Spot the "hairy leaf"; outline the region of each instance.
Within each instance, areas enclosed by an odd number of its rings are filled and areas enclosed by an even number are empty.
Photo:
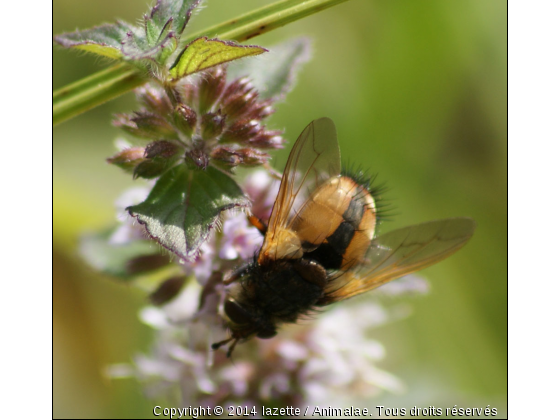
[[[191,16],[193,11],[199,4],[201,0],[158,0],[156,4],[152,9],[150,17],[155,27],[160,28],[160,32],[169,23],[170,25],[170,29],[180,37]],[[168,22],[170,18],[173,18],[171,22]]]
[[[108,69],[103,70],[89,77],[67,86],[62,87],[53,93],[53,126],[58,124],[135,88],[143,84],[146,80],[144,76],[133,69],[128,68],[124,63],[120,63]],[[201,36],[214,36],[241,42],[283,26],[348,0],[308,0],[303,2],[299,0],[285,0],[273,3],[227,21],[191,34],[187,37],[182,37],[180,48],[185,44]]]
[[[54,40],[64,47],[75,48],[116,59],[123,58],[134,61],[149,59],[154,60],[163,64],[170,55],[177,47],[178,41],[195,8],[201,0],[158,0],[149,14],[144,16],[144,23],[141,28],[124,22],[119,22],[56,36]]]
[[[131,31],[133,27],[125,22],[118,22],[114,24],[107,24],[85,30],[62,34],[54,37],[55,41],[62,46],[68,48],[74,48],[101,55],[114,59],[121,58],[123,55],[121,49],[121,42],[126,36],[127,32]]]
[[[170,70],[170,77],[175,80],[211,67],[245,57],[260,54],[269,50],[267,50],[261,47],[252,45],[247,46],[228,41],[224,41],[216,39],[209,39],[206,37],[201,37],[188,44],[178,58]]]
[[[250,202],[245,196],[237,184],[228,176],[213,167],[209,167],[205,170],[190,169],[185,165],[181,164],[169,170],[161,176],[145,201],[137,205],[127,208],[131,216],[135,217],[146,229],[149,235],[163,246],[185,260],[193,260],[198,254],[201,245],[208,237],[212,229],[216,228],[222,212],[232,209],[244,209],[250,207]]]
[[[160,61],[159,60],[165,61],[160,57],[166,57],[176,49],[177,41],[173,33],[169,33],[165,37],[153,44],[150,43],[145,33],[137,34],[139,33],[129,32],[123,41],[122,50],[126,59],[135,61],[148,59]]]
[[[257,60],[249,60],[232,63],[228,68],[228,79],[232,80],[239,77],[250,75],[253,83],[259,92],[259,97],[263,99],[267,99],[271,98],[275,100],[283,99],[292,88],[295,83],[296,76],[303,64],[310,60],[311,54],[310,40],[303,37],[299,37],[276,45],[270,48],[270,53]]]
[[[194,9],[200,2],[200,0],[158,0],[156,4],[152,9],[149,15],[144,15],[144,24],[142,30],[130,31],[124,40],[123,47],[123,53],[128,60],[143,60],[147,59],[154,60],[163,64],[168,57],[177,49],[178,41]]]

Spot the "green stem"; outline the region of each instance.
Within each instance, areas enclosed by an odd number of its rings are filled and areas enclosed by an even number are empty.
[[[145,83],[148,79],[142,75],[135,69],[124,63],[119,63],[109,68],[57,90],[53,94],[53,125],[56,125],[129,91]],[[280,27],[309,15],[341,3],[348,0],[283,0],[278,2],[214,26],[188,37],[183,45],[201,36],[207,36],[233,40],[241,42]]]
[[[307,16],[344,2],[348,0],[282,0],[280,1],[240,16],[234,19],[222,23],[206,29],[196,34],[189,36],[184,45],[192,40],[202,36],[218,37],[222,39],[226,39],[235,40],[241,42],[283,26]]]
[[[56,125],[77,115],[131,90],[145,83],[146,79],[140,75],[137,71],[124,63],[120,63],[59,89],[53,93],[53,125]]]

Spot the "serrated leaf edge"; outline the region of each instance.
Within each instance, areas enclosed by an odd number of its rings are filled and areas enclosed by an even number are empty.
[[[133,217],[139,224],[143,226],[147,235],[159,245],[173,254],[178,256],[178,257],[187,261],[194,261],[200,252],[200,249],[194,250],[191,254],[187,253],[187,255],[182,255],[176,252],[172,249],[161,242],[159,237],[151,232],[147,225],[149,224],[139,219],[139,214],[136,213],[130,208],[135,206],[130,206],[125,209],[131,217]],[[201,236],[201,242],[205,242],[208,238],[212,229],[221,229],[222,223],[222,216],[224,212],[236,209],[244,210],[245,209],[250,209],[251,205],[251,201],[244,195],[245,204],[239,204],[233,203],[222,206],[218,209],[218,215],[213,222],[209,224],[206,233]],[[188,195],[184,198],[188,200],[189,196]],[[223,172],[219,169],[216,170]]]

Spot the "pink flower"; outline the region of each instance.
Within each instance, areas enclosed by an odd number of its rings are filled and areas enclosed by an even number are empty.
[[[216,261],[216,251],[215,251],[217,242],[216,237],[216,233],[214,230],[210,235],[207,241],[201,245],[199,254],[193,262],[184,262],[182,265],[183,269],[187,275],[194,275],[199,284],[204,285],[214,270],[218,269],[220,263]]]
[[[263,237],[255,227],[249,226],[246,215],[241,213],[229,217],[224,221],[223,228],[223,235],[220,247],[219,256],[221,258],[231,260],[238,258],[246,260],[252,257],[262,244]]]
[[[270,173],[264,170],[255,171],[245,178],[243,185],[246,193],[253,202],[252,213],[258,218],[263,221],[268,221],[273,206],[277,196],[280,184],[280,181],[271,177]]]

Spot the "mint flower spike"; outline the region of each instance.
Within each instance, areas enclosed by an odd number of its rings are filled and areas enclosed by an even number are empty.
[[[400,379],[378,367],[386,353],[384,347],[372,337],[371,331],[387,323],[408,316],[409,310],[401,305],[385,308],[373,298],[356,300],[353,305],[342,304],[323,314],[311,323],[284,328],[274,340],[253,340],[237,348],[234,365],[222,352],[209,351],[210,344],[225,333],[220,311],[224,295],[222,274],[256,252],[262,243],[262,236],[240,215],[229,213],[224,215],[224,225],[221,233],[213,232],[205,244],[205,248],[195,261],[180,263],[185,275],[194,276],[197,281],[188,282],[177,296],[160,307],[148,306],[141,310],[140,319],[155,330],[153,346],[148,353],[135,356],[132,365],[111,365],[106,372],[112,378],[134,377],[141,382],[145,395],[152,399],[168,398],[180,406],[221,406],[229,404],[261,407],[270,405],[272,401],[281,401],[287,406],[347,406],[349,396],[367,401],[383,392],[402,393],[405,387]],[[264,220],[268,219],[279,184],[264,171],[256,171],[243,180],[243,189],[249,193]],[[392,283],[402,282],[400,291],[395,289],[389,294],[414,293],[422,279],[403,279]]]
[[[134,113],[117,115],[113,123],[134,136],[152,141],[152,145],[166,143],[167,149],[175,151],[168,155],[138,156],[139,150],[123,152],[109,159],[109,161],[133,172],[135,177],[152,178],[160,176],[178,162],[178,158],[184,156],[198,168],[204,169],[210,164],[228,172],[237,166],[257,166],[266,163],[270,157],[266,150],[281,148],[284,142],[280,131],[266,129],[265,120],[274,112],[273,105],[275,101],[283,100],[294,84],[297,72],[310,56],[309,41],[305,38],[296,38],[273,47],[275,53],[255,60],[248,60],[233,64],[233,77],[229,77],[225,66],[218,66],[180,80],[175,85],[164,88],[155,83],[148,84],[136,90],[137,98],[142,107]],[[247,75],[255,77],[257,81],[256,86]]]
[[[280,131],[267,129],[263,121],[274,112],[272,99],[261,100],[258,92],[247,77],[241,77],[228,83],[226,67],[218,66],[178,84],[172,88],[173,104],[164,89],[155,85],[147,86],[137,90],[137,97],[143,108],[131,114],[118,114],[112,123],[135,137],[153,140],[147,147],[142,160],[130,152],[122,152],[108,160],[109,162],[129,167],[134,161],[139,163],[133,170],[135,176],[148,179],[160,176],[177,162],[178,157],[185,156],[194,166],[205,170],[209,164],[228,171],[237,166],[257,166],[266,163],[270,157],[264,150],[280,148],[284,142]]]
[[[215,230],[221,227],[225,213],[234,210],[245,215],[252,204],[231,176],[236,166],[253,167],[265,164],[270,159],[269,150],[282,147],[285,141],[280,131],[267,129],[266,120],[274,111],[273,103],[283,98],[293,85],[296,71],[309,56],[308,41],[302,37],[277,46],[284,62],[278,63],[266,56],[262,60],[268,64],[268,73],[259,76],[260,84],[266,95],[263,99],[247,74],[261,74],[248,66],[236,69],[238,76],[228,79],[226,66],[219,65],[179,80],[175,84],[163,86],[154,82],[137,89],[136,93],[140,108],[132,113],[116,115],[113,123],[143,143],[125,147],[107,161],[132,174],[134,178],[153,179],[155,184],[145,200],[127,208],[128,213],[137,221],[148,237],[184,261],[195,261]],[[223,255],[235,255],[239,244],[234,239]],[[266,84],[274,88],[267,91]],[[257,215],[261,210],[254,206]]]

